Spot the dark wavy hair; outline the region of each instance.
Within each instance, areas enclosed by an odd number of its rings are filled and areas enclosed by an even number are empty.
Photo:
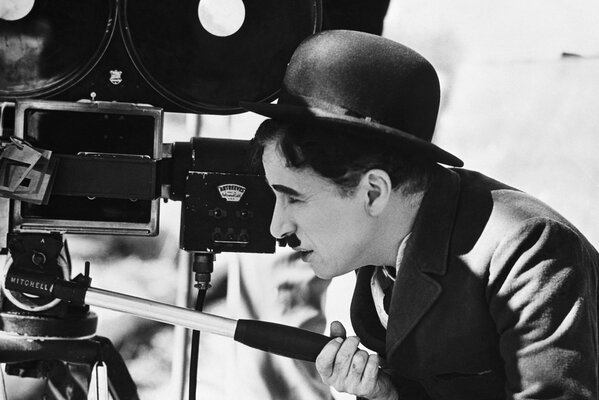
[[[252,141],[252,158],[255,168],[261,169],[264,147],[271,142],[275,142],[286,160],[287,167],[299,169],[304,168],[311,168],[320,175],[336,184],[343,195],[351,195],[359,183],[364,173],[372,169],[381,169],[389,174],[394,189],[400,189],[406,195],[420,192],[427,189],[436,163],[412,155],[393,144],[380,139],[367,139],[341,130],[294,123],[290,123],[269,119],[260,125]]]

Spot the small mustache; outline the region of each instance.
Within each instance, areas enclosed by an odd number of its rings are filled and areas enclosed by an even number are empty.
[[[297,236],[294,233],[290,235],[277,240],[280,246],[282,246],[282,247],[286,245],[292,248],[295,248],[300,246],[301,242]]]

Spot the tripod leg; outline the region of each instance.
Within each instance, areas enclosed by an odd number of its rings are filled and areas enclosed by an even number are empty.
[[[8,397],[6,385],[3,368],[3,364],[0,364],[0,400],[8,400]]]
[[[21,394],[27,393],[28,398],[32,396],[49,400],[86,400],[87,396],[88,378],[90,369],[89,366],[82,364],[70,364],[63,361],[55,360],[43,360],[39,361],[28,361],[20,363],[6,364],[6,372],[15,377],[34,379],[26,383],[21,383],[21,390],[25,390]],[[17,391],[17,397],[19,397],[19,391]]]
[[[87,399],[87,381],[83,378],[88,375],[89,367],[84,365],[69,364],[59,361],[44,361],[43,364],[51,365],[51,369],[45,373],[47,377],[45,390],[42,398],[50,400],[82,399],[83,400]]]
[[[100,343],[102,360],[107,366],[110,394],[114,400],[139,400],[136,386],[130,374],[122,357],[118,352],[109,339],[97,336],[93,339]]]
[[[107,367],[110,394],[114,400],[139,400],[136,386],[122,357],[108,338],[97,336],[92,339],[82,340],[39,341],[11,340],[0,340],[0,348],[4,354],[1,361],[6,363],[6,370],[8,374],[16,376],[38,378],[47,378],[47,386],[45,390],[48,399],[70,399],[74,400],[87,399],[88,387],[91,375],[91,368],[100,357]]]

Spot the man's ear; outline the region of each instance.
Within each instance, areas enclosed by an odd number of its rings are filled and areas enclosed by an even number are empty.
[[[372,169],[365,173],[361,183],[366,190],[367,198],[366,196],[365,206],[369,214],[373,216],[377,216],[381,214],[386,207],[392,194],[393,190],[391,179],[386,171],[379,169]]]

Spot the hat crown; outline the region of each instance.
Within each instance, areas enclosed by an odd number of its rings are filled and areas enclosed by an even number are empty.
[[[244,102],[240,103],[245,109],[277,120],[341,130],[369,139],[377,136],[398,150],[403,149],[403,154],[410,154],[421,159],[453,166],[463,166],[462,160],[431,143],[436,123],[440,97],[439,81],[433,66],[415,51],[401,44],[376,35],[354,31],[333,30],[321,32],[305,39],[295,51],[287,67],[278,102],[274,104]]]
[[[323,109],[333,113],[362,118],[400,130],[424,140],[431,141],[436,123],[440,94],[438,77],[432,65],[417,52],[396,42],[375,35],[352,31],[324,31],[307,39],[297,48],[288,65],[278,103],[283,104],[306,105]]]

